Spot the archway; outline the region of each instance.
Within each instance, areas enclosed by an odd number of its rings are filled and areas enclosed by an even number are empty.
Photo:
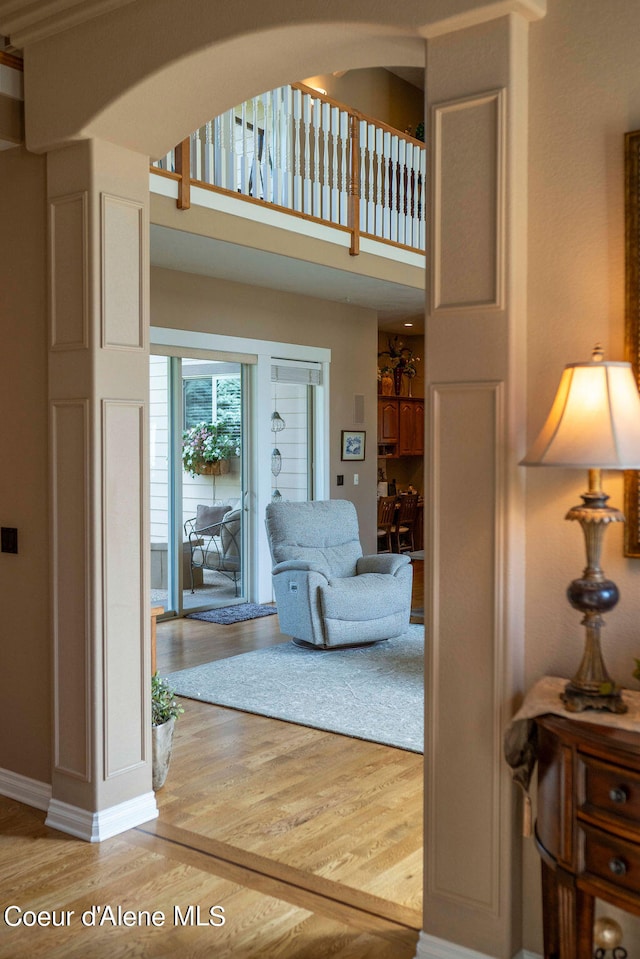
[[[500,268],[508,252],[517,260],[524,222],[508,220],[518,203],[506,206],[504,150],[515,125],[526,123],[526,23],[517,15],[540,16],[537,4],[520,1],[485,10],[476,2],[441,3],[427,24],[419,3],[410,2],[397,11],[378,4],[373,25],[371,3],[355,2],[346,5],[309,2],[302,11],[293,0],[276,11],[256,5],[251,33],[232,10],[216,21],[199,6],[183,31],[173,32],[175,10],[167,4],[130,3],[66,31],[25,41],[30,107],[27,134],[30,148],[54,154],[59,213],[77,216],[68,228],[83,230],[83,199],[63,210],[60,198],[80,197],[84,182],[94,215],[107,195],[106,211],[115,235],[137,228],[144,176],[140,153],[160,154],[213,112],[284,78],[278,64],[295,34],[284,23],[295,22],[297,73],[321,72],[355,65],[412,63],[396,51],[409,40],[414,50],[424,37],[443,37],[432,42],[428,77],[434,101],[447,105],[436,112],[438,159],[450,164],[460,181],[437,182],[452,229],[461,210],[460,167],[469,168],[469,146],[482,146],[480,188],[501,201],[478,209],[460,257],[438,220],[432,252],[439,284],[431,303],[430,378],[437,387],[432,428],[438,455],[433,464],[434,489],[454,494],[449,501],[432,502],[430,536],[433,557],[429,599],[437,614],[434,644],[445,634],[451,642],[446,650],[438,645],[429,676],[431,742],[440,786],[430,785],[432,805],[427,888],[439,914],[428,913],[428,928],[443,938],[460,938],[473,947],[508,952],[512,943],[513,851],[509,794],[500,770],[498,729],[516,681],[507,652],[506,623],[514,627],[507,638],[511,647],[520,641],[515,621],[520,585],[506,570],[506,543],[513,551],[519,516],[505,490],[516,486],[504,460],[495,457],[519,423],[521,409],[510,405],[521,355],[510,339],[522,335],[522,302],[516,302]],[[461,528],[477,515],[459,515],[456,480],[479,462],[487,477],[482,492],[480,555],[463,556],[468,602],[461,604],[441,590],[448,574],[451,583],[465,538]],[[135,419],[109,377],[111,353],[100,388],[89,404],[94,425],[109,393],[120,398],[106,410],[111,437],[102,453],[114,455],[120,430]],[[105,698],[95,731],[105,750],[116,741],[106,728],[118,699],[110,681],[102,682],[100,658],[93,658],[81,692],[90,698],[96,686]],[[455,708],[467,702],[487,737],[477,744],[458,737],[455,764],[442,753],[443,732],[453,737],[458,727]],[[89,337],[94,367],[105,347],[137,351],[141,343],[111,327],[101,339],[98,312]],[[483,443],[473,457],[461,455],[469,412],[481,402]],[[473,659],[463,676],[484,669],[487,684],[458,685],[452,661],[467,654]],[[463,281],[461,263],[489,236],[495,256],[473,262],[473,282]],[[121,798],[112,781],[86,790],[101,810]],[[509,154],[509,198],[516,201],[527,162]],[[468,838],[482,837],[473,870],[468,871]],[[127,268],[116,245],[107,244],[108,266]],[[96,249],[88,249],[92,282],[97,282],[101,264]],[[63,153],[76,159],[79,176],[72,180],[63,169]],[[93,136],[92,156],[80,148],[55,149]],[[334,23],[341,46],[328,55],[328,27]],[[97,447],[88,452],[92,472],[105,470]],[[449,798],[451,810],[437,838],[434,824]],[[132,302],[145,284],[142,272],[128,287]],[[85,348],[72,328],[61,347]],[[474,794],[475,808],[469,811],[467,798],[481,774],[482,787]],[[78,429],[67,404],[60,414],[70,429]],[[103,557],[100,541],[91,559],[100,574]],[[505,89],[512,98],[508,118],[498,91]],[[474,633],[475,646],[467,651],[459,638]],[[113,530],[116,552],[129,543]],[[132,784],[134,791],[144,788],[142,771]],[[444,345],[444,326],[458,350]],[[168,121],[160,138],[156,135],[163,113]],[[81,64],[72,57],[80,44],[84,52]],[[489,568],[491,575],[479,579],[476,570]],[[68,801],[83,790],[74,785]],[[475,563],[491,556],[490,566]],[[466,28],[452,40],[452,30]],[[468,920],[460,932],[460,915]]]

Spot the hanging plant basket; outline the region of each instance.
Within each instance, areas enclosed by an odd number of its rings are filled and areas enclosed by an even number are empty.
[[[217,476],[229,473],[230,469],[230,463],[228,459],[224,459],[210,463],[203,463],[196,468],[196,472],[200,475],[212,475]]]

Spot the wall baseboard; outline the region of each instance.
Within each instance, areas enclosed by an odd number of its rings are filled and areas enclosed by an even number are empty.
[[[496,958],[424,933],[420,933],[415,959],[494,959]],[[541,955],[522,949],[513,959],[542,959]]]
[[[151,792],[98,812],[93,812],[53,799],[48,803],[48,812],[45,825],[89,842],[100,842],[158,817],[158,810],[154,793]]]
[[[7,797],[41,810],[47,810],[51,799],[51,785],[5,769],[0,768],[0,795]]]

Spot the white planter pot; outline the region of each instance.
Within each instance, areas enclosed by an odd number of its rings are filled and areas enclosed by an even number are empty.
[[[171,757],[175,724],[175,717],[160,726],[152,726],[152,784],[154,790],[158,790],[164,785],[168,771]]]

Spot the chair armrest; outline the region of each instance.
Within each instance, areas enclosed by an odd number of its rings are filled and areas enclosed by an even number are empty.
[[[410,558],[405,554],[385,553],[363,556],[357,560],[356,571],[356,575],[367,573],[378,573],[395,575],[398,570],[410,563]]]
[[[272,575],[277,575],[284,572],[296,571],[309,572],[314,572],[323,575],[328,581],[329,577],[329,571],[324,567],[319,564],[303,560],[290,560],[277,563],[272,570]]]

